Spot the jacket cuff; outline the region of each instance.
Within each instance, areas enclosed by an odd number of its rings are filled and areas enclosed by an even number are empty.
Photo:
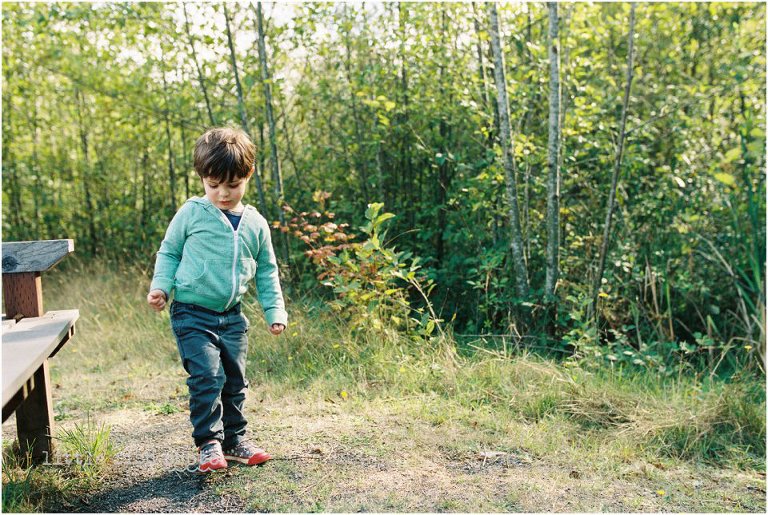
[[[287,314],[284,310],[278,309],[273,309],[265,312],[265,316],[268,326],[270,326],[277,323],[282,324],[287,327],[288,323],[288,318]]]
[[[170,293],[173,286],[173,282],[174,281],[160,278],[155,278],[151,283],[150,287],[150,291],[155,289],[160,290],[164,292],[166,296],[166,300],[170,300]]]

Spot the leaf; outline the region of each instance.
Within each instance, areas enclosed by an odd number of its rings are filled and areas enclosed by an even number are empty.
[[[395,217],[396,216],[395,214],[386,212],[388,213],[384,213],[376,218],[375,223],[377,225],[379,225],[388,220]]]
[[[760,140],[755,141],[751,142],[747,145],[747,149],[749,153],[753,154],[763,154],[764,141]]]
[[[729,186],[735,186],[736,182],[734,176],[730,174],[721,172],[713,175],[719,181]]]
[[[737,159],[741,156],[741,149],[740,147],[736,147],[726,152],[724,161],[727,162],[731,162]]]
[[[365,218],[372,221],[376,217],[383,206],[383,203],[372,203],[368,204],[368,208],[365,213]]]

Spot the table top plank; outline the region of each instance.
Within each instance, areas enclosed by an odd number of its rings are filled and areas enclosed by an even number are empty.
[[[42,272],[50,269],[70,253],[74,252],[74,240],[70,239],[11,242],[2,242],[2,273]]]
[[[22,319],[17,323],[2,330],[2,388],[3,406],[17,392],[26,381],[50,355],[68,333],[79,317],[79,310],[64,310],[60,311],[51,311],[40,317]]]

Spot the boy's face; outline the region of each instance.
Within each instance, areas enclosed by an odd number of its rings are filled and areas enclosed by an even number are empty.
[[[211,177],[207,177],[202,179],[206,195],[209,201],[219,209],[230,210],[238,207],[246,189],[247,184],[252,174],[244,178],[236,178],[231,181],[219,181]]]

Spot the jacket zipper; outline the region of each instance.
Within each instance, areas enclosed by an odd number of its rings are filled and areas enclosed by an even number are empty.
[[[230,304],[233,300],[236,294],[237,286],[237,278],[236,274],[237,270],[238,252],[238,231],[233,228],[234,238],[234,251],[232,269],[232,293],[227,303],[226,308],[229,310]],[[242,218],[241,221],[242,224]]]
[[[232,276],[232,292],[228,301],[225,307],[225,311],[229,308],[231,303],[236,295],[237,289],[237,269],[238,253],[239,241],[238,237],[239,231],[234,228],[229,220],[224,213],[216,208],[219,215],[219,219],[223,221],[227,227],[233,231],[234,238],[233,243],[233,251]],[[246,209],[244,209],[240,224],[242,224]]]

